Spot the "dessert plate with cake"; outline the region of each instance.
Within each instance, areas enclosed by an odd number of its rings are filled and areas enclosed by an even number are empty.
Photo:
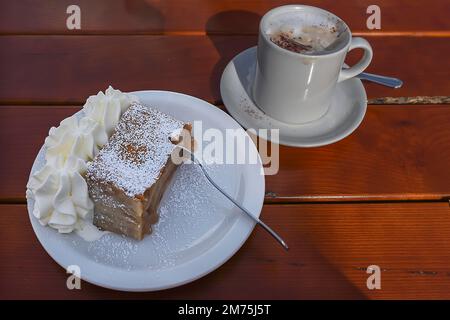
[[[202,146],[202,132],[211,128],[224,134],[228,128],[250,139],[242,128],[229,116],[219,109],[202,100],[182,94],[164,91],[142,91],[123,93],[110,87],[106,90],[88,98],[81,111],[62,121],[59,126],[51,129],[33,165],[27,187],[28,209],[34,232],[42,245],[52,258],[65,269],[71,266],[79,267],[81,279],[111,289],[130,291],[152,291],[175,287],[199,278],[216,269],[226,261],[243,245],[255,226],[254,222],[209,183],[199,167],[181,156],[179,146],[193,151],[196,157],[204,159],[203,166],[219,185],[241,205],[258,218],[264,199],[264,177],[260,158],[253,143],[246,144],[246,151],[257,162],[242,164],[225,164],[205,158]]]

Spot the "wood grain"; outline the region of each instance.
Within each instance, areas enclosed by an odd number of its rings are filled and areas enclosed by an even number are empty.
[[[280,147],[279,172],[275,175],[266,177],[267,202],[375,201],[404,200],[445,200],[450,198],[450,171],[448,167],[450,160],[450,105],[428,106],[387,106],[370,106],[362,125],[349,137],[337,143],[323,147],[307,149],[302,148]],[[59,121],[79,110],[79,107],[33,106],[2,106],[0,110],[0,148],[4,156],[0,157],[0,201],[24,201],[25,187],[32,164],[51,126],[58,125]]]
[[[276,6],[292,3],[297,4],[298,0],[230,0],[226,1],[206,0],[98,0],[94,1],[84,0],[75,1],[81,7],[81,31],[66,30],[66,9],[74,1],[60,0],[17,0],[15,1],[2,1],[0,5],[0,33],[7,34],[67,34],[80,33],[84,34],[157,33],[216,33],[253,34],[257,33],[259,20],[265,12]],[[445,13],[450,11],[449,1],[443,0],[417,1],[397,0],[383,0],[375,2],[381,9],[382,29],[373,31],[383,33],[404,31],[408,32],[450,30],[450,22]],[[314,1],[302,1],[303,4],[315,5],[333,12],[345,20],[353,31],[370,33],[366,26],[366,19],[370,16],[366,12],[368,6],[375,3],[370,0],[349,1],[318,0]]]
[[[219,80],[225,66],[234,56],[243,50],[256,44],[256,36],[195,36],[191,37],[177,36],[1,36],[0,41],[0,68],[2,72],[0,79],[0,104],[82,104],[88,96],[106,88],[110,84],[125,91],[148,89],[158,89],[176,91],[196,96],[216,103],[220,101]],[[365,84],[369,99],[388,96],[449,95],[450,81],[449,72],[444,62],[448,60],[446,54],[450,49],[450,42],[445,38],[383,38],[375,37],[369,39],[372,44],[375,54],[373,61],[367,71],[371,72],[399,77],[404,81],[404,87],[396,90],[370,83]],[[357,57],[357,53],[351,52],[348,63],[353,63]]]
[[[352,135],[341,141],[328,146],[308,149],[280,147],[280,169],[277,175],[266,177],[266,190],[274,201],[356,201],[367,200],[374,201],[397,200],[444,200],[450,198],[450,170],[448,170],[450,144],[448,123],[450,116],[448,105],[436,106],[387,106],[370,106],[362,124]]]
[[[35,237],[24,205],[0,205],[1,220],[0,247],[1,254],[0,267],[2,278],[0,285],[0,298],[67,299],[113,298],[190,299],[344,299],[450,299],[450,209],[447,203],[397,204],[283,205],[268,205],[263,208],[262,218],[285,237],[291,248],[290,252],[285,252],[264,232],[257,228],[240,251],[223,266],[211,274],[195,282],[178,288],[152,293],[124,293],[107,290],[83,282],[81,291],[70,291],[65,288],[66,274],[46,253]],[[381,267],[381,290],[368,290],[366,286],[367,273],[365,269],[372,263]]]

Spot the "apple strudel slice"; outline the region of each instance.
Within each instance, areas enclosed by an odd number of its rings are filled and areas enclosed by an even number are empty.
[[[191,125],[155,109],[138,104],[133,104],[124,112],[108,142],[88,166],[86,176],[90,196],[94,203],[94,225],[102,229],[125,235],[141,241],[147,233],[151,233],[151,225],[157,221],[157,210],[161,199],[177,167],[171,158],[172,154],[178,151],[175,144],[180,143],[182,132],[191,133]]]

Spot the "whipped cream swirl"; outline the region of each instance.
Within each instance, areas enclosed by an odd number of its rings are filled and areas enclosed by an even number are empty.
[[[53,163],[46,163],[43,168],[31,176],[27,186],[27,196],[35,200],[33,215],[39,220],[42,225],[48,225],[53,228],[57,229],[60,233],[67,233],[72,232],[77,225],[79,219],[84,219],[93,211],[93,204],[88,195],[88,188],[85,180],[82,175],[86,169],[86,164],[82,159],[71,156],[66,160],[63,156],[58,156]]]
[[[49,132],[49,136],[45,139],[46,153],[46,160],[48,163],[52,163],[56,161],[61,157],[66,160],[70,157],[75,157],[84,160],[92,160],[98,152],[99,147],[94,141],[101,139],[107,139],[107,137],[103,137],[105,134],[98,123],[91,119],[86,117],[80,119],[75,115],[63,120],[58,127],[52,127]]]
[[[84,176],[86,169],[86,163],[94,158],[103,145],[107,142],[122,114],[133,102],[138,102],[137,97],[114,89],[110,86],[104,93],[100,92],[96,95],[88,98],[80,116],[74,115],[63,120],[58,127],[51,128],[44,144],[46,162],[43,168],[33,174],[30,178],[27,185],[27,198],[35,200],[33,214],[42,225],[47,225],[57,230],[61,233],[69,233],[75,230],[80,236],[90,241],[98,239],[102,234],[99,230],[92,225],[93,205],[88,193],[88,189]]]
[[[90,96],[87,100],[83,108],[84,113],[86,117],[96,122],[99,127],[94,137],[95,139],[95,143],[100,147],[104,145],[108,140],[117,124],[123,112],[134,102],[139,102],[137,97],[129,94],[125,94],[118,90],[113,89],[111,86],[104,92],[106,93],[100,92],[94,96]]]

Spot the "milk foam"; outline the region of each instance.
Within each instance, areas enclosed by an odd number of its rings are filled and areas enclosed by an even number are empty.
[[[346,30],[346,26],[341,21],[330,15],[315,12],[299,11],[292,11],[294,12],[281,13],[274,16],[267,22],[265,33],[276,43],[274,40],[281,35],[301,44],[310,49],[301,50],[303,54],[322,54],[337,50],[343,47],[348,42],[349,34]]]

